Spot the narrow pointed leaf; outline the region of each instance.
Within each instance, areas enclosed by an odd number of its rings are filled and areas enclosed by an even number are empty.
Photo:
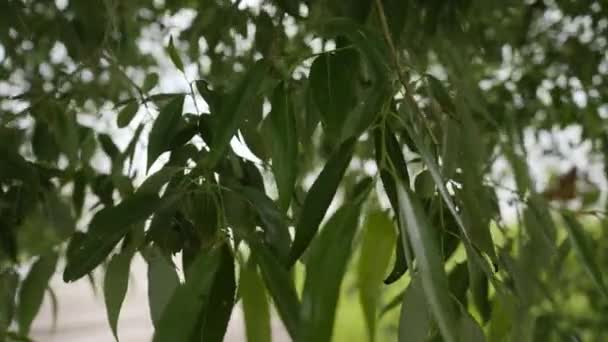
[[[168,53],[171,60],[177,69],[183,72],[184,70],[184,66],[182,61],[174,45],[173,41],[173,37],[171,35],[167,49],[167,53]]]
[[[608,289],[604,280],[600,269],[594,258],[586,239],[582,225],[577,221],[575,217],[571,214],[564,213],[562,216],[565,222],[571,244],[576,254],[583,266],[585,270],[603,295],[608,299]]]
[[[280,83],[275,89],[272,100],[272,109],[269,115],[269,125],[273,140],[271,153],[273,174],[274,173],[279,194],[279,206],[286,211],[290,204],[296,178],[297,154],[297,148],[298,139],[296,131],[293,104],[284,84]]]
[[[215,248],[210,251],[201,253],[192,264],[188,273],[189,277],[183,285],[177,287],[162,313],[156,325],[153,342],[162,342],[187,341],[191,337],[197,326],[198,319],[208,303],[212,288],[220,262],[220,252],[219,248]]]
[[[125,127],[131,122],[138,110],[139,106],[137,102],[131,102],[125,106],[118,114],[117,119],[117,125],[120,129],[121,128]]]
[[[245,325],[245,329],[248,342],[271,342],[271,332],[270,313],[269,300],[263,283],[254,264],[241,267],[239,291],[242,301]]]
[[[403,297],[399,321],[398,338],[398,342],[413,342],[418,341],[422,342],[427,340],[428,333],[431,327],[432,320],[431,315],[419,277],[414,277],[407,288]]]
[[[343,177],[347,167],[350,163],[356,142],[354,138],[344,142],[336,152],[331,157],[320,174],[317,178],[308,192],[304,203],[296,229],[294,241],[291,249],[289,261],[290,265],[293,265],[306,249],[315,235],[324,216],[334,196],[340,182]]]
[[[78,245],[72,252],[68,254],[67,263],[63,276],[64,281],[68,282],[78,279],[91,271],[103,261],[116,245],[130,230],[134,224],[146,220],[158,207],[163,201],[155,194],[135,194],[113,207],[107,207],[97,213],[92,220],[86,233]]]
[[[173,264],[168,261],[157,249],[152,249],[146,256],[146,260],[148,264],[148,269],[147,273],[148,279],[148,298],[151,320],[156,327],[166,306],[180,283],[177,273]]]
[[[385,212],[380,211],[376,211],[369,214],[366,220],[364,227],[363,240],[361,248],[361,253],[359,257],[358,274],[359,295],[365,316],[370,339],[373,342],[375,334],[377,311],[377,305],[379,301],[385,273],[391,258],[391,250],[395,242],[395,232],[393,224],[391,220]]]
[[[132,254],[128,252],[124,252],[119,254],[116,254],[111,258],[107,268],[104,280],[104,296],[106,308],[107,318],[115,338],[118,342],[117,326],[121,308],[127,291],[130,266]]]
[[[33,265],[28,274],[21,285],[19,292],[19,300],[17,318],[20,334],[27,335],[30,329],[31,324],[38,313],[51,276],[54,274],[58,258],[57,253],[52,253],[40,257]]]
[[[419,269],[421,282],[429,308],[438,325],[444,339],[449,342],[458,342],[457,320],[449,293],[447,277],[443,268],[443,262],[437,240],[429,223],[416,198],[399,182],[397,186],[397,191],[400,208],[399,214],[402,234],[407,231]]]
[[[184,100],[184,95],[177,95],[161,109],[151,129],[148,140],[147,161],[147,170],[161,154],[170,148],[171,143],[180,129],[180,125]]]

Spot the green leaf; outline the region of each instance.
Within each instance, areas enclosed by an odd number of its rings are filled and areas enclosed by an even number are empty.
[[[405,342],[426,341],[431,325],[432,321],[422,284],[420,284],[420,277],[416,276],[411,281],[403,297],[399,321],[398,338],[398,342]]]
[[[352,157],[357,139],[351,138],[343,143],[338,150],[330,158],[308,192],[302,208],[290,254],[289,263],[291,266],[297,261],[308,246],[316,233],[323,218],[333,198],[341,180]]]
[[[133,225],[146,219],[159,207],[162,202],[157,194],[137,193],[126,199],[119,204],[113,207],[107,207],[100,211],[94,216],[84,237],[72,254],[68,254],[67,263],[63,276],[64,281],[68,282],[78,279],[91,271],[103,261],[116,245],[130,230]]]
[[[176,289],[181,284],[174,266],[157,248],[152,248],[145,254],[148,265],[148,269],[147,273],[148,279],[148,299],[151,319],[155,327],[158,327],[159,322],[165,309]]]
[[[288,228],[287,219],[283,213],[277,207],[274,202],[263,193],[253,188],[240,186],[235,189],[240,195],[244,196],[249,203],[257,212],[262,222],[265,234],[265,240],[271,249],[273,253],[279,257],[281,261],[287,260],[291,239]]]
[[[369,214],[365,221],[363,240],[361,248],[361,253],[359,257],[358,274],[359,295],[365,316],[369,334],[370,340],[374,342],[376,324],[377,310],[377,306],[379,301],[385,273],[390,261],[391,255],[391,250],[395,242],[395,232],[393,224],[391,220],[385,212],[381,211],[376,211]]]
[[[241,81],[233,93],[229,95],[223,104],[219,113],[212,113],[212,128],[213,138],[211,142],[211,150],[204,161],[204,165],[209,169],[214,168],[224,154],[229,145],[231,140],[236,133],[240,125],[251,108],[262,92],[261,85],[268,76],[270,69],[269,65],[265,60],[260,60],[252,67]]]
[[[318,56],[312,64],[309,79],[314,100],[318,107],[325,130],[326,134],[330,137],[340,139],[344,125],[347,121],[348,115],[357,104],[356,76],[360,61],[358,52],[352,48],[334,53],[328,53]]]
[[[337,303],[348,260],[351,254],[352,242],[358,226],[361,204],[366,197],[371,187],[367,185],[367,189],[354,199],[343,206],[332,216],[324,226],[318,238],[313,245],[307,263],[306,276],[302,298],[301,315],[301,321],[298,331],[298,341],[317,341],[322,342],[331,340]]]
[[[120,128],[126,127],[132,120],[137,112],[139,108],[139,104],[136,102],[131,102],[128,104],[118,113],[117,118],[117,126]]]
[[[403,276],[408,269],[407,261],[405,255],[405,251],[403,247],[402,240],[400,233],[399,233],[396,240],[394,244],[395,256],[395,262],[391,271],[384,281],[384,284],[388,285],[394,283]]]
[[[428,170],[424,170],[416,177],[414,186],[416,194],[423,198],[429,198],[433,196],[435,190],[435,186],[433,178]]]
[[[451,342],[458,342],[457,319],[449,294],[448,280],[443,267],[443,261],[436,237],[432,233],[433,231],[418,201],[402,183],[397,182],[397,191],[400,208],[399,214],[402,234],[408,234],[419,269],[421,282],[430,311],[433,315],[445,340]]]
[[[241,268],[239,290],[242,302],[247,340],[249,342],[271,342],[271,329],[269,299],[263,283],[257,271],[255,264],[249,264]]]
[[[167,54],[168,52],[170,58],[177,69],[183,72],[184,72],[184,66],[182,61],[174,45],[173,41],[173,37],[171,35],[167,49]]]
[[[145,78],[142,86],[141,89],[143,93],[146,93],[156,86],[158,83],[159,77],[158,73],[153,72],[148,74],[147,74]]]
[[[19,275],[11,269],[6,269],[0,272],[0,332],[6,331],[11,324],[13,319],[15,308],[15,301],[17,290],[19,283]]]
[[[208,301],[202,311],[202,328],[200,336],[194,335],[196,341],[217,342],[222,342],[228,325],[235,301],[236,286],[234,257],[228,244],[223,244],[221,248],[220,262],[211,291]]]
[[[608,290],[602,276],[602,273],[599,266],[596,262],[586,239],[582,225],[577,221],[573,214],[563,213],[562,216],[565,222],[571,244],[576,254],[586,271],[605,298],[608,298]]]
[[[111,258],[107,268],[104,280],[104,296],[106,308],[107,318],[115,338],[118,342],[117,326],[121,308],[127,291],[128,285],[130,266],[132,257],[132,253],[126,252],[122,252],[124,253],[116,254]]]
[[[27,335],[30,329],[31,324],[38,313],[43,300],[44,294],[48,286],[49,280],[54,273],[58,259],[57,253],[52,253],[40,257],[33,265],[28,274],[21,285],[19,292],[19,302],[17,316],[20,334]]]
[[[251,249],[253,258],[259,266],[265,284],[274,302],[278,312],[290,336],[295,339],[300,319],[300,303],[292,280],[290,275],[269,250],[264,243],[254,236],[247,236],[246,239]]]
[[[272,97],[272,109],[269,115],[269,121],[270,133],[273,139],[272,146],[272,169],[274,173],[279,194],[279,206],[285,211],[289,208],[296,178],[297,171],[298,141],[296,130],[293,104],[285,84],[281,83],[276,88]]]
[[[202,252],[193,262],[188,272],[189,276],[186,282],[175,290],[156,325],[153,341],[158,342],[189,341],[192,335],[197,326],[197,322],[200,316],[209,300],[213,285],[220,263],[220,248],[214,248],[207,252]]]
[[[179,131],[183,107],[184,99],[184,95],[177,95],[161,109],[157,118],[156,118],[149,134],[147,157],[147,169],[149,169],[156,159],[164,152],[170,149],[173,140]]]

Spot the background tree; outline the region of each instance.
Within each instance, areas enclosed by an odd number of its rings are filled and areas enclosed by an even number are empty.
[[[594,164],[602,166],[608,146],[606,131],[607,7],[602,1],[475,1],[319,0],[229,1],[7,0],[0,2],[0,237],[0,330],[3,340],[25,339],[53,273],[61,271],[66,282],[82,278],[101,265],[105,270],[104,291],[109,323],[114,333],[127,287],[130,261],[137,252],[149,263],[149,294],[155,341],[221,341],[236,300],[243,301],[249,341],[269,341],[269,297],[291,337],[297,341],[329,341],[341,286],[349,261],[356,255],[358,286],[370,339],[385,333],[376,330],[382,312],[401,307],[397,337],[402,341],[605,340],[607,333],[605,219],[599,189],[573,171],[548,188],[536,174],[528,137],[553,137],[558,128],[575,127]],[[508,193],[517,224],[506,225],[498,207]],[[571,160],[556,143],[541,151],[553,159]],[[384,295],[399,279],[405,290],[386,304]],[[507,169],[503,179],[494,171],[498,164]],[[296,291],[294,273],[304,278]]]

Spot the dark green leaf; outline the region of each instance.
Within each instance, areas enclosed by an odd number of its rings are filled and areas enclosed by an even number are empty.
[[[347,49],[331,54],[323,54],[316,58],[311,67],[309,79],[315,102],[317,104],[326,133],[331,137],[339,139],[342,133],[342,129],[347,120],[348,115],[357,103],[356,78],[359,65],[359,55],[357,51],[353,49]]]
[[[141,88],[142,92],[145,93],[149,91],[153,88],[158,84],[159,77],[157,73],[153,72],[148,74],[147,74],[144,80],[143,84]]]
[[[15,301],[17,290],[19,283],[19,277],[17,273],[10,269],[7,269],[0,272],[0,332],[6,331],[11,324],[14,316],[15,308]]]
[[[178,70],[184,72],[184,66],[182,61],[173,43],[173,38],[171,35],[167,49],[167,51],[171,60]]]
[[[271,342],[271,325],[269,300],[261,278],[258,273],[254,264],[249,264],[241,268],[239,290],[240,295],[242,299],[242,304],[244,316],[246,334],[248,342]]]
[[[397,191],[400,208],[399,214],[402,234],[406,233],[410,240],[415,257],[419,268],[421,284],[430,310],[438,325],[444,340],[454,342],[458,341],[457,320],[449,295],[448,282],[443,266],[443,262],[436,237],[432,235],[433,231],[418,201],[400,181],[397,184]]]
[[[85,275],[91,271],[101,263],[124,236],[131,229],[132,225],[145,220],[157,209],[162,202],[158,195],[143,193],[133,195],[114,207],[107,207],[97,213],[89,224],[89,228],[82,241],[71,255],[68,255],[67,264],[63,276],[64,282],[73,281]]]
[[[362,202],[366,197],[370,187],[352,201],[347,203],[332,216],[324,226],[318,238],[312,246],[307,263],[307,269],[302,298],[301,321],[298,333],[298,341],[330,341],[334,323],[335,314],[342,282],[345,273],[348,260],[351,254],[352,242],[357,229]]]
[[[223,244],[221,248],[220,264],[216,274],[208,301],[201,313],[203,319],[201,323],[202,329],[200,334],[200,338],[195,338],[196,341],[222,342],[229,322],[235,301],[236,284],[235,279],[235,272],[234,257],[228,244]],[[195,331],[195,337],[198,336]]]
[[[198,319],[208,303],[211,294],[212,288],[220,263],[220,248],[214,248],[207,252],[202,252],[191,265],[188,278],[186,282],[175,290],[170,300],[163,311],[159,321],[157,322],[153,340],[155,342],[188,341],[196,328]]]
[[[274,173],[279,194],[279,206],[286,211],[289,207],[296,179],[298,150],[298,140],[296,131],[293,104],[285,84],[281,83],[275,89],[272,99],[272,109],[269,114],[270,132],[273,138],[272,147],[272,169]]]
[[[33,265],[28,274],[21,285],[19,292],[18,320],[19,326],[19,332],[24,335],[28,334],[31,324],[38,313],[43,300],[44,294],[48,286],[49,281],[55,270],[58,258],[57,253],[52,253],[40,257]]]
[[[139,104],[136,102],[132,102],[128,104],[118,113],[116,121],[119,128],[121,128],[126,127],[132,120],[137,112],[139,108]]]
[[[104,280],[104,296],[106,308],[107,318],[115,338],[118,342],[117,326],[121,308],[127,291],[132,254],[128,252],[124,253],[116,254],[111,258],[107,268]]]
[[[154,123],[150,132],[148,141],[147,164],[147,168],[148,170],[155,160],[165,151],[169,149],[171,143],[178,131],[183,108],[184,97],[183,95],[179,95],[174,98],[160,110],[159,114]]]
[[[296,229],[296,233],[290,254],[289,262],[292,266],[299,258],[308,246],[316,233],[323,218],[332,200],[349,163],[350,163],[356,142],[356,139],[352,138],[344,142],[336,152],[331,157],[309,190],[304,203]]]
[[[212,130],[213,136],[210,153],[206,157],[204,162],[206,167],[210,169],[214,168],[224,154],[232,139],[246,115],[251,108],[254,102],[258,99],[261,92],[260,86],[268,76],[269,70],[269,65],[264,60],[260,60],[252,67],[241,81],[233,93],[229,95],[225,104],[219,113],[212,113]]]

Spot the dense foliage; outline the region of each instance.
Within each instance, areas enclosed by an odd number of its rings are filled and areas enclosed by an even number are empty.
[[[160,0],[0,0],[0,340],[25,340],[53,275],[58,271],[67,283],[104,269],[103,287],[109,325],[116,336],[120,310],[128,286],[131,260],[138,253],[148,262],[150,312],[154,326],[154,341],[222,341],[234,304],[242,301],[248,341],[270,341],[271,303],[294,341],[330,341],[341,287],[348,267],[356,267],[357,287],[370,339],[409,341],[604,341],[608,336],[608,288],[602,274],[608,269],[608,259],[601,187],[585,180],[577,169],[547,184],[538,174],[526,136],[555,138],[551,132],[572,126],[581,131],[577,144],[587,146],[593,165],[602,165],[607,149],[608,4],[602,1],[284,0]],[[382,312],[400,307],[399,332],[377,331]],[[557,143],[543,149],[542,155],[576,165]],[[389,301],[384,294],[396,285],[405,289]],[[516,221],[505,222],[504,208],[510,206]],[[507,171],[496,174],[498,163]]]

